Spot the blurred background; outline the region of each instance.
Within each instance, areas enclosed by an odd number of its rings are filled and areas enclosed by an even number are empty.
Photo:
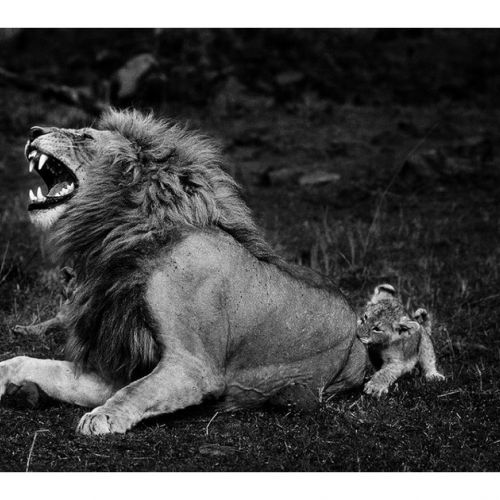
[[[446,100],[466,102],[487,106],[498,104],[500,71],[498,61],[499,34],[497,30],[455,29],[131,29],[3,29],[0,35],[0,57],[4,68],[40,83],[68,85],[83,92],[92,99],[116,105],[192,104],[197,106],[218,105],[241,99],[240,106],[250,105],[252,99],[265,99],[267,106],[286,105],[309,98],[325,99],[330,102],[368,105],[401,104],[424,105]]]

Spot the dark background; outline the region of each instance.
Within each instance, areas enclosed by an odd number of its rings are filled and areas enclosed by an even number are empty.
[[[499,134],[500,32],[496,30],[383,29],[147,30],[112,29],[64,30],[0,30],[0,360],[19,354],[60,358],[64,336],[56,332],[43,338],[13,333],[9,327],[46,319],[55,313],[61,295],[47,239],[28,223],[25,210],[29,188],[37,188],[22,154],[28,128],[36,123],[70,128],[90,124],[106,105],[133,106],[185,121],[217,137],[224,147],[229,172],[243,185],[245,197],[270,241],[286,257],[332,276],[359,310],[377,283],[389,282],[397,288],[410,309],[424,306],[435,315],[433,338],[446,383],[428,385],[416,373],[401,380],[383,400],[375,401],[359,392],[339,396],[310,411],[270,408],[215,416],[211,408],[189,410],[141,424],[126,435],[88,439],[73,433],[83,409],[46,402],[41,409],[25,409],[7,398],[0,409],[0,470],[197,470],[468,471],[497,470],[500,456],[499,407],[500,346],[499,327]]]

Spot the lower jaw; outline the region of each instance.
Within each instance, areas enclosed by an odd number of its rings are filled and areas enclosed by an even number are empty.
[[[31,221],[34,225],[43,229],[46,229],[52,226],[60,217],[65,210],[65,204],[55,205],[49,208],[42,208],[38,209],[36,208],[30,209],[28,213]]]

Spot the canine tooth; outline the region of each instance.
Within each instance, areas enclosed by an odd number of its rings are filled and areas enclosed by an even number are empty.
[[[32,159],[36,156],[37,152],[34,150],[29,154],[28,158],[31,159]]]
[[[34,169],[35,165],[35,161],[33,158],[31,161],[30,159],[29,166],[29,170],[30,174]]]
[[[39,161],[38,168],[40,171],[43,167],[45,163],[48,159],[48,156],[42,153],[40,156]]]
[[[68,187],[68,191],[71,192],[74,190],[74,183],[71,183]]]
[[[33,202],[37,201],[37,198],[31,189],[30,188],[29,193],[30,201]]]
[[[45,199],[45,198],[42,193],[40,187],[38,187],[37,192],[37,201],[44,201]]]

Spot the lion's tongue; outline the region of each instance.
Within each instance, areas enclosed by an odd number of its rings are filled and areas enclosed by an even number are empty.
[[[53,196],[51,197],[58,196],[59,192],[63,190],[65,188],[69,186],[69,184],[65,181],[64,181],[53,186],[48,193],[48,196]]]

